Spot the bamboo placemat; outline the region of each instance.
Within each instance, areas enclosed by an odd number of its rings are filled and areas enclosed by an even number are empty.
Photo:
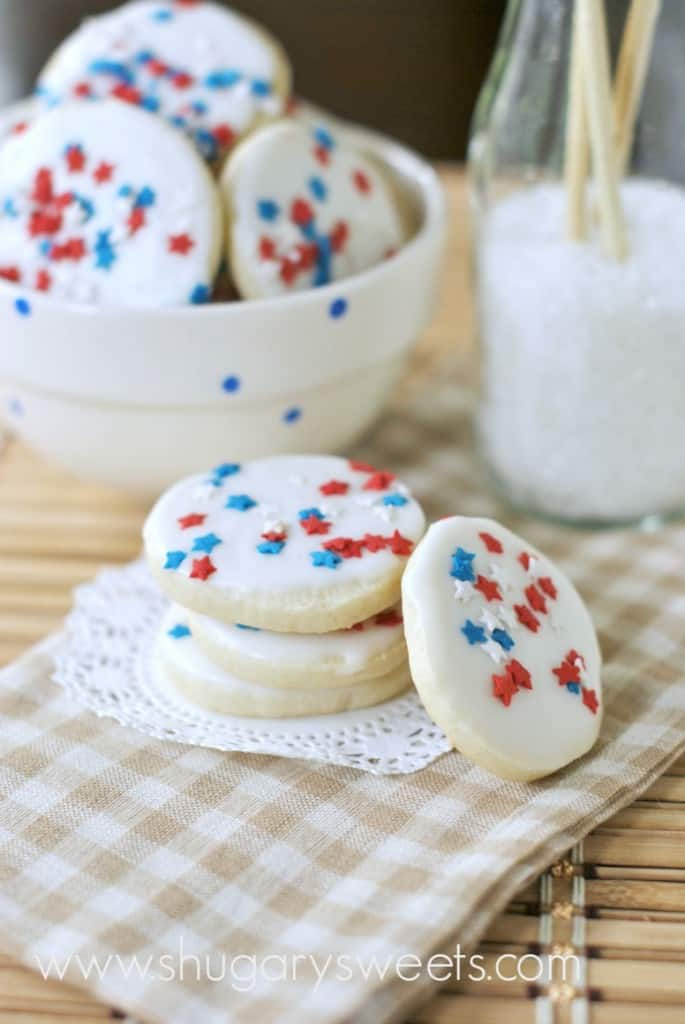
[[[515,899],[489,930],[480,949],[489,971],[498,955],[573,950],[584,955],[588,998],[578,999],[575,992],[559,980],[543,986],[523,981],[489,981],[450,983],[410,1019],[417,1024],[640,1024],[682,1024],[685,1019],[685,757],[632,806],[620,812]],[[0,663],[6,663],[58,625],[71,603],[71,588],[94,575],[103,563],[125,563],[137,554],[145,505],[110,491],[77,482],[12,441],[0,453]],[[419,347],[406,388],[418,387],[423,373],[457,344],[467,345],[471,332],[467,282],[466,198],[462,174],[450,169],[443,174],[450,201],[453,226],[445,292],[438,316]],[[113,1009],[93,1002],[84,993],[57,982],[44,980],[0,955],[0,1024],[82,1024],[122,1016]]]

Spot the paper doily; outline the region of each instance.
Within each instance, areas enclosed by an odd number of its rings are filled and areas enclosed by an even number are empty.
[[[151,652],[157,630],[168,604],[141,561],[122,568],[102,571],[93,582],[77,588],[74,607],[67,620],[65,641],[56,658],[54,678],[74,700],[98,715],[108,717],[156,738],[227,751],[239,751],[306,759],[347,766],[377,774],[402,774],[420,770],[451,748],[446,737],[427,715],[414,692],[371,708],[328,715],[274,720],[220,715],[195,706],[167,685],[161,673],[152,665]]]

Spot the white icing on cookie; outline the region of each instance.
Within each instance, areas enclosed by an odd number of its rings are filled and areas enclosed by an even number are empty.
[[[203,156],[215,161],[262,118],[280,114],[289,90],[290,74],[287,59],[278,44],[264,30],[228,9],[213,3],[159,0],[135,0],[111,12],[88,20],[61,45],[39,77],[38,93],[49,106],[73,98],[93,99],[116,98],[159,114],[193,138]]]
[[[325,126],[313,127],[286,120],[253,136],[236,152],[224,170],[221,181],[229,212],[229,244],[234,278],[241,293],[249,297],[280,294],[319,286],[351,275],[374,265],[393,254],[404,240],[401,215],[378,167]]]
[[[243,679],[276,687],[295,685],[309,689],[326,688],[354,680],[378,677],[407,659],[400,607],[397,605],[347,629],[318,634],[280,633],[237,624],[226,624],[202,615],[189,615],[194,638],[209,657]]]
[[[206,168],[186,141],[157,118],[117,102],[67,104],[36,118],[24,132],[15,136],[0,149],[0,276],[29,288],[43,291],[65,300],[105,305],[158,306],[204,301],[208,296],[219,258],[220,222],[215,188]]]
[[[197,643],[187,620],[177,608],[172,608],[164,619],[156,647],[156,656],[163,670],[177,689],[193,702],[224,714],[258,717],[288,717],[325,714],[366,707],[385,701],[407,689],[411,684],[406,661],[381,677],[337,687],[297,689],[270,688],[241,680],[210,660]]]
[[[332,456],[275,456],[240,465],[225,463],[207,474],[184,479],[161,497],[149,515],[144,530],[146,553],[153,571],[170,596],[185,606],[223,620],[294,632],[322,632],[347,626],[388,606],[399,597],[399,580],[408,555],[424,530],[424,514],[415,499],[397,490],[394,474]],[[398,512],[394,522],[386,526],[373,514],[376,505],[392,506]],[[208,482],[218,496],[204,499],[199,488]],[[355,500],[361,493],[373,499],[370,507],[362,506]],[[335,519],[327,518],[321,508],[323,503],[335,509]],[[276,518],[286,529],[272,530]]]
[[[434,523],[411,557],[402,581],[405,627],[413,679],[429,713],[457,747],[476,762],[506,778],[528,780],[549,774],[588,751],[596,740],[601,722],[601,655],[589,613],[570,581],[549,559],[499,524],[487,519],[456,517]],[[466,588],[460,601],[454,601],[455,583]],[[498,581],[492,567],[501,570]]]

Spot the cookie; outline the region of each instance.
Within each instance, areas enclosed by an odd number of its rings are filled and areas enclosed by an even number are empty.
[[[213,662],[196,642],[186,618],[176,608],[172,608],[163,623],[155,652],[158,666],[179,692],[192,702],[210,710],[225,714],[262,718],[279,718],[326,714],[368,707],[381,703],[405,691],[411,684],[406,661],[382,676],[371,680],[333,687],[300,689],[294,688],[272,688],[241,680]]]
[[[0,277],[64,300],[95,305],[156,307],[207,300],[220,255],[220,212],[211,175],[190,144],[161,120],[137,109],[112,101],[95,104],[66,104],[36,118],[24,132],[11,138],[0,150]]]
[[[213,662],[242,679],[271,687],[290,687],[306,689],[328,688],[375,679],[405,663],[407,657],[400,608],[395,606],[347,629],[317,634],[277,633],[240,624],[229,625],[201,615],[190,614],[190,623],[196,643]]]
[[[405,629],[413,681],[429,714],[462,753],[503,778],[528,781],[550,774],[587,752],[598,737],[602,713],[601,655],[591,617],[572,583],[546,556],[497,523],[488,519],[453,517],[434,524],[411,556],[402,583]]]
[[[220,179],[227,212],[227,243],[233,276],[240,294],[248,298],[279,295],[324,285],[367,269],[394,254],[405,238],[402,214],[391,189],[377,165],[325,126],[314,127],[289,119],[270,126],[244,142],[227,163]]]
[[[147,562],[165,594],[184,607],[230,624],[239,623],[279,632],[318,633],[344,629],[393,605],[400,597],[400,579],[408,556],[425,529],[423,510],[392,473],[334,456],[282,455],[241,464],[226,462],[208,473],[185,478],[161,496],[147,518],[143,532]]]
[[[93,99],[116,98],[161,115],[192,138],[203,156],[212,162],[221,159],[240,138],[265,120],[281,114],[289,94],[291,77],[289,62],[279,43],[258,25],[220,5],[191,0],[135,0],[111,12],[86,21],[57,50],[39,77],[38,92],[48,106],[75,98]]]

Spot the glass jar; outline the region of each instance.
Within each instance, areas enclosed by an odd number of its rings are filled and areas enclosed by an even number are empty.
[[[600,245],[601,194],[591,174],[584,189],[585,237],[577,241],[568,236],[569,192],[564,179],[574,0],[511,0],[498,45],[476,112],[469,153],[474,218],[475,282],[481,361],[481,388],[478,421],[480,444],[496,485],[514,506],[549,517],[590,525],[648,521],[682,512],[685,507],[685,66],[685,4],[666,3],[654,25],[651,54],[625,170],[615,187],[624,220],[627,253],[623,259],[607,256]],[[618,0],[607,5],[613,68],[630,3]]]

